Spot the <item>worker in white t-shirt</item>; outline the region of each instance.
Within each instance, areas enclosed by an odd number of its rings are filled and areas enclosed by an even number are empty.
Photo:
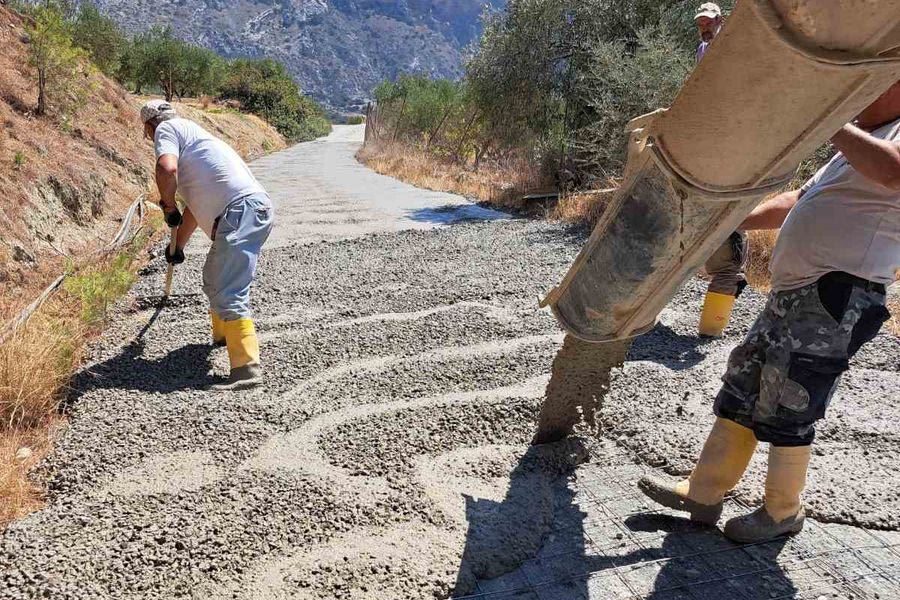
[[[210,302],[213,343],[227,347],[231,367],[229,380],[215,387],[225,390],[247,389],[262,383],[259,346],[252,319],[249,292],[255,273],[259,253],[272,228],[274,213],[270,198],[238,154],[228,145],[192,121],[178,117],[173,107],[165,101],[155,100],[147,103],[140,109],[145,135],[154,141],[156,160],[155,175],[167,224],[178,227],[175,253],[166,252],[166,260],[173,265],[184,261],[183,249],[198,226],[213,242],[203,269],[203,289]],[[186,203],[183,215],[179,212],[175,199],[177,193]]]

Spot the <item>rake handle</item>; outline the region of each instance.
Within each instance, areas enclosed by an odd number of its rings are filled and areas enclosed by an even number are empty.
[[[164,297],[167,298],[170,296],[173,282],[174,268],[174,264],[168,264],[164,293]],[[169,254],[171,257],[175,253],[177,246],[177,227],[172,227],[170,230],[170,235]]]

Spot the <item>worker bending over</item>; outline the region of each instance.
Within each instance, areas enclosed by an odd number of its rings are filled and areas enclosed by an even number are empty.
[[[745,272],[749,256],[749,241],[746,232],[736,231],[726,240],[705,263],[705,270],[711,279],[704,302],[698,329],[700,335],[718,337],[722,335],[729,322],[735,302],[747,284]],[[703,3],[698,9],[694,19],[701,40],[696,53],[696,61],[699,63],[724,24],[724,18],[720,7],[716,3]]]
[[[249,290],[256,271],[258,255],[272,228],[274,213],[270,198],[241,158],[231,147],[190,120],[178,118],[172,106],[165,101],[155,100],[143,105],[141,112],[145,136],[154,140],[156,160],[155,176],[167,222],[171,227],[178,226],[175,253],[166,252],[166,260],[173,265],[184,261],[184,248],[198,226],[211,238],[212,245],[203,268],[203,289],[210,302],[213,343],[227,346],[230,362],[230,377],[218,389],[245,389],[261,383],[260,352],[250,309]],[[175,200],[176,192],[183,198],[186,208],[181,216]]]
[[[742,229],[781,229],[770,266],[773,287],[766,306],[741,344],[732,352],[714,408],[716,421],[690,478],[676,483],[649,476],[639,482],[640,489],[653,500],[670,508],[689,512],[692,519],[712,525],[721,515],[724,495],[739,482],[759,441],[770,443],[764,505],[752,513],[729,520],[724,530],[727,537],[742,543],[758,542],[802,530],[805,516],[800,496],[805,484],[816,422],[823,418],[841,374],[849,368],[848,361],[866,343],[873,339],[889,316],[885,303],[886,285],[892,282],[900,265],[900,81],[862,112],[855,124],[845,125],[831,140],[840,152],[799,190],[785,193],[756,208],[742,224]]]

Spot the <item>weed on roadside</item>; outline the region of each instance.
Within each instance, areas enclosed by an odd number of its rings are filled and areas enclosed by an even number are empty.
[[[117,256],[106,264],[97,267],[84,270],[81,274],[71,276],[65,281],[64,288],[66,292],[80,301],[82,322],[89,327],[96,327],[105,321],[110,305],[127,291],[135,280],[135,276],[130,269],[133,257],[124,253]]]

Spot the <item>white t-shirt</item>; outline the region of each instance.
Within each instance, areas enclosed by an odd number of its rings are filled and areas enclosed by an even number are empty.
[[[255,178],[243,160],[229,145],[217,138],[195,123],[187,119],[177,118],[162,122],[157,127],[155,133],[155,151],[157,159],[164,154],[172,154],[178,158],[177,192],[184,200],[202,229],[211,237],[214,222],[232,201],[253,194],[265,194],[265,190]]]
[[[770,264],[773,291],[794,289],[813,283],[828,272],[841,271],[878,283],[891,284],[900,265],[900,192],[887,188],[864,176],[851,166],[842,153],[838,154],[803,186],[803,195],[784,221]],[[885,140],[900,141],[900,119],[871,132],[875,136]]]

